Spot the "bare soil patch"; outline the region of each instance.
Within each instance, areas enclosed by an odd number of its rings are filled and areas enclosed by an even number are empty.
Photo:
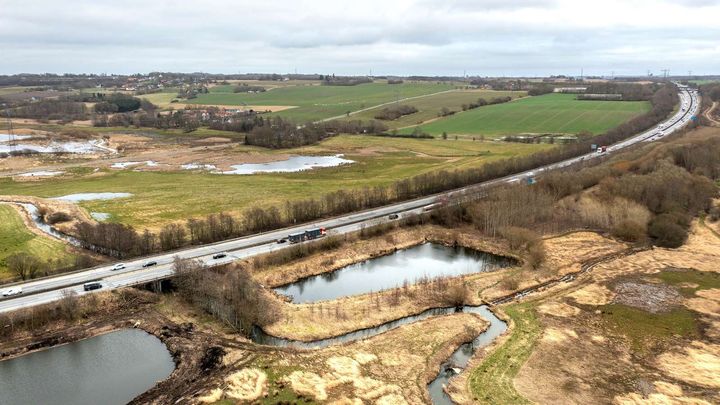
[[[615,296],[612,302],[626,305],[644,310],[651,313],[665,312],[682,303],[682,295],[675,289],[666,285],[660,285],[635,282],[621,282],[614,286]]]

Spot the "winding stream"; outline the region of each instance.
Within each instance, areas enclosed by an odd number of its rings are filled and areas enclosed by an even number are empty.
[[[396,328],[435,316],[447,315],[459,312],[476,313],[490,323],[489,327],[470,342],[461,345],[446,361],[441,364],[438,375],[428,386],[430,397],[433,404],[450,405],[454,403],[446,393],[443,388],[453,376],[464,370],[468,362],[477,349],[488,345],[507,330],[507,324],[495,316],[487,305],[473,306],[467,305],[459,308],[431,308],[419,314],[405,317],[385,323],[379,326],[358,330],[334,337],[307,342],[277,337],[268,334],[258,327],[254,328],[251,338],[255,343],[272,346],[306,349],[317,349],[340,344],[349,343],[372,337]]]
[[[413,284],[421,280],[447,276],[453,277],[494,270],[513,265],[515,260],[463,247],[450,247],[438,244],[425,243],[383,256],[348,266],[333,272],[310,277],[275,289],[279,293],[291,296],[294,302],[314,302],[398,287],[405,282]],[[255,328],[251,339],[259,344],[306,349],[316,349],[366,339],[396,328],[432,317],[464,312],[477,314],[489,322],[489,327],[471,341],[460,346],[441,366],[437,376],[427,387],[433,404],[449,405],[454,403],[444,390],[450,379],[464,369],[477,348],[484,347],[508,329],[506,323],[495,316],[487,305],[473,306],[468,305],[457,308],[453,307],[431,308],[420,313],[388,322],[378,326],[354,331],[336,337],[306,342],[275,337],[267,334],[260,328]]]
[[[43,221],[42,216],[40,215],[38,207],[31,203],[11,202],[12,204],[16,204],[24,208],[31,218],[36,227],[43,232],[53,237],[66,241],[71,244],[78,247],[83,247],[84,245],[80,240],[57,230],[49,224]]]

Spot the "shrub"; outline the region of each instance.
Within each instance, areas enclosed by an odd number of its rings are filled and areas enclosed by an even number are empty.
[[[629,219],[625,219],[614,226],[611,231],[612,235],[622,240],[630,242],[635,242],[643,239],[646,235],[646,225],[635,220]]]
[[[72,219],[69,214],[68,214],[64,212],[54,212],[47,217],[46,222],[50,224],[54,224],[64,222],[70,221]]]
[[[648,234],[653,238],[656,245],[661,247],[676,248],[681,246],[687,238],[688,231],[686,227],[681,226],[678,222],[678,216],[670,214],[660,214],[651,221],[648,228]]]

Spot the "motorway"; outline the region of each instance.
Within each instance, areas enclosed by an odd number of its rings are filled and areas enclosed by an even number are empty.
[[[0,313],[26,308],[59,300],[70,291],[80,295],[146,283],[167,278],[173,275],[173,261],[176,256],[185,259],[197,259],[207,266],[222,264],[285,248],[289,243],[279,244],[275,241],[289,234],[317,227],[325,227],[330,235],[357,231],[365,227],[388,221],[389,214],[408,215],[430,209],[444,196],[453,196],[506,183],[516,183],[546,171],[555,170],[610,154],[638,143],[659,140],[684,127],[699,110],[698,96],[695,91],[679,86],[680,106],[673,116],[656,127],[607,147],[606,152],[594,152],[531,170],[440,194],[403,202],[293,227],[207,245],[195,246],[172,252],[126,261],[124,269],[112,271],[113,263],[85,270],[14,284],[13,287],[22,287],[22,294],[0,299]],[[90,292],[85,292],[82,285],[90,281],[99,281],[104,288]],[[213,254],[226,251],[227,257],[220,259],[212,259]],[[145,268],[141,265],[150,260],[156,261],[157,265]]]

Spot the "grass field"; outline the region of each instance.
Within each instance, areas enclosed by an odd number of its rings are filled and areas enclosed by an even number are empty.
[[[475,142],[467,140],[420,140],[363,136],[337,136],[317,145],[286,151],[282,153],[309,155],[342,153],[357,163],[348,166],[295,173],[262,174],[246,176],[222,175],[198,172],[160,172],[108,171],[102,175],[86,175],[29,182],[15,182],[9,178],[0,179],[0,187],[3,193],[49,197],[81,192],[127,192],[135,194],[127,199],[85,202],[81,205],[92,211],[112,213],[113,220],[141,227],[156,227],[170,221],[222,211],[239,212],[250,206],[259,205],[280,204],[289,199],[301,199],[320,196],[332,191],[390,184],[394,181],[433,170],[473,167],[499,159],[527,154],[553,146],[547,145],[532,145],[491,142]],[[237,153],[249,151],[249,147],[237,146]],[[277,152],[259,152],[272,154]]]
[[[438,119],[438,113],[444,107],[457,112],[462,110],[461,105],[476,102],[479,98],[483,98],[487,100],[498,97],[510,96],[514,98],[524,96],[526,92],[497,91],[485,90],[458,90],[411,100],[400,104],[406,104],[416,107],[419,111],[416,113],[404,116],[392,121],[382,121],[391,128],[400,128],[420,124],[429,120]],[[380,107],[353,115],[346,119],[350,120],[357,119],[365,120],[374,119],[374,116],[384,107]]]
[[[544,96],[530,97],[507,103],[483,107],[460,113],[422,126],[423,130],[432,134],[440,134],[444,131],[453,135],[500,135],[526,133],[577,133],[581,131],[589,131],[595,134],[604,132],[635,116],[650,110],[650,104],[646,102],[584,101],[577,101],[573,94],[549,94]]]
[[[4,259],[13,254],[21,252],[32,254],[44,261],[52,260],[67,264],[72,261],[73,255],[67,252],[65,244],[59,241],[46,237],[39,236],[29,231],[18,213],[13,207],[4,204],[0,204],[0,280],[6,280],[14,276],[9,273]]]
[[[468,382],[470,391],[474,399],[480,403],[495,404],[525,404],[530,402],[516,391],[513,385],[513,380],[534,349],[536,341],[541,336],[542,328],[536,316],[533,303],[523,303],[509,306],[505,308],[505,312],[510,316],[515,324],[512,334],[504,344],[495,350],[484,360],[480,366],[472,370]]]
[[[275,106],[297,106],[276,114],[302,122],[313,121],[344,114],[349,111],[354,111],[399,99],[435,93],[455,88],[449,84],[419,83],[407,83],[395,85],[390,85],[383,83],[370,83],[355,86],[323,86],[317,85],[287,86],[260,93],[249,94],[232,92],[233,85],[223,85],[212,87],[209,94],[202,94],[194,99],[181,101],[187,104],[248,105]],[[160,98],[157,94],[152,96]]]

